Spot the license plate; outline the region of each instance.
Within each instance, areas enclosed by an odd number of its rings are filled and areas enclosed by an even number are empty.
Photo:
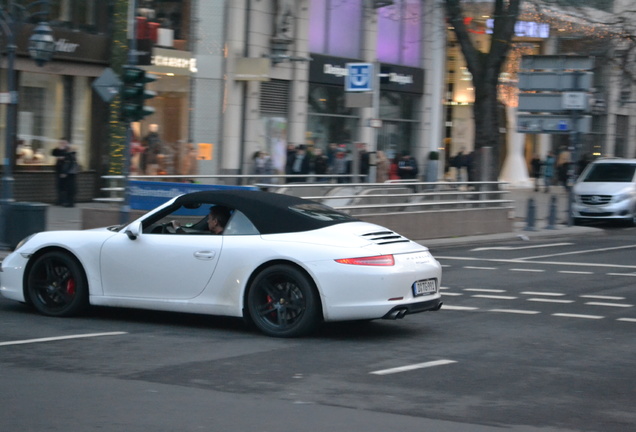
[[[419,296],[433,293],[437,292],[437,279],[428,279],[424,280],[416,281],[413,285],[413,292],[414,296]]]

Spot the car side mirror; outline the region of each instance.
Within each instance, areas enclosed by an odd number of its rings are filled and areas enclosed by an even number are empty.
[[[130,240],[134,240],[142,234],[142,223],[140,222],[134,222],[128,226],[125,232],[125,233],[128,237]]]

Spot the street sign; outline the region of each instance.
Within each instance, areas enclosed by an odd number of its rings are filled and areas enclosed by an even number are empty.
[[[563,109],[568,110],[587,110],[589,106],[589,102],[590,96],[588,93],[580,92],[564,92],[562,95],[562,105]]]
[[[529,134],[564,134],[574,132],[589,133],[591,129],[591,116],[585,116],[575,117],[564,115],[549,115],[527,114],[519,114],[517,117],[517,132]]]
[[[562,55],[531,55],[529,56],[522,56],[521,67],[522,70],[591,70],[594,68],[594,57],[586,56]]]
[[[585,89],[591,88],[593,83],[593,72],[577,72],[569,71],[567,72],[519,72],[518,75],[519,80],[518,84],[519,90],[526,91],[567,91]]]
[[[560,112],[570,110],[588,110],[590,95],[583,92],[567,92],[565,93],[523,93],[519,94],[518,111],[525,112]]]
[[[119,78],[111,68],[106,68],[102,74],[93,82],[92,86],[105,103],[110,103],[120,91],[121,81]]]
[[[346,63],[347,75],[345,81],[345,90],[348,92],[369,92],[373,90],[374,72],[373,63]]]

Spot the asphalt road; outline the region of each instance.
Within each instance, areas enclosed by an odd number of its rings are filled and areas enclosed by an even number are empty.
[[[636,228],[610,228],[602,235],[501,242],[431,248],[444,267],[443,289],[445,306],[438,312],[407,316],[404,320],[327,324],[313,337],[286,340],[267,338],[245,327],[240,320],[192,315],[95,308],[87,316],[71,319],[56,319],[39,316],[25,306],[0,299],[0,430],[13,431],[356,431],[506,431],[521,432],[583,431],[621,432],[635,429],[636,371],[633,365],[636,328]]]

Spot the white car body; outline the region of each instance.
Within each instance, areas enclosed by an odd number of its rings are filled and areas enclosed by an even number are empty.
[[[306,231],[240,235],[185,235],[153,234],[143,231],[145,221],[175,203],[174,199],[116,232],[107,228],[79,231],[56,231],[37,233],[2,261],[0,293],[8,299],[30,303],[27,279],[31,261],[46,251],[60,251],[75,258],[85,273],[89,305],[138,308],[240,317],[245,316],[247,293],[254,278],[263,268],[276,264],[295,268],[306,274],[317,291],[321,317],[325,321],[402,318],[405,314],[440,308],[441,266],[426,248],[377,225],[355,220]],[[393,256],[394,265],[355,265],[339,263],[335,259]],[[434,280],[435,289],[422,295],[414,295],[414,283],[424,280]]]
[[[636,224],[636,159],[626,159],[611,158],[597,160],[592,163],[582,172],[573,188],[574,196],[572,207],[573,217],[576,221],[586,219],[613,220],[623,220]]]

